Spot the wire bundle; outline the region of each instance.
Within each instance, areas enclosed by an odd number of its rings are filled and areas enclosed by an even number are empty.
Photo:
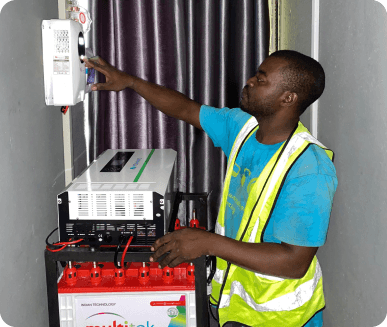
[[[123,244],[124,243],[124,239],[122,239],[119,243],[116,249],[114,257],[114,264],[117,269],[123,268],[122,267],[122,265],[118,265],[118,253],[120,249],[120,248]],[[132,242],[133,236],[130,236],[123,252],[122,258],[121,259],[121,263],[125,264],[124,262],[126,253],[127,253],[128,248],[131,242]]]
[[[58,227],[57,227],[47,236],[46,241],[46,249],[51,252],[58,252],[62,250],[68,246],[69,245],[80,243],[84,239],[74,240],[76,241],[63,242],[49,243],[49,241],[48,241],[51,235],[57,230],[58,230]]]

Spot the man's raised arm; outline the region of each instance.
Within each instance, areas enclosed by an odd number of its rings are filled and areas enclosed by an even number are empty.
[[[126,88],[130,88],[140,95],[153,106],[167,115],[187,122],[200,129],[202,129],[199,118],[200,104],[190,99],[181,93],[153,83],[145,81],[140,78],[130,75],[115,68],[101,58],[96,58],[85,59],[86,67],[93,68],[106,76],[106,83],[99,83],[92,86],[93,91],[99,90],[116,91],[120,91]]]

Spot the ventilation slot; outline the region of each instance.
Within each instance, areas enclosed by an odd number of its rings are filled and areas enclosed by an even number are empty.
[[[78,194],[78,215],[81,216],[89,216],[89,195],[87,194]]]
[[[138,217],[139,216],[144,216],[144,194],[133,194],[133,210],[134,216]]]
[[[131,205],[132,207],[131,198],[131,194],[129,193],[127,193],[127,204],[128,216],[132,215],[131,214]]]
[[[125,206],[125,194],[116,194],[114,195],[115,207],[115,216],[121,216],[121,217],[126,215]]]
[[[106,216],[108,215],[107,202],[107,194],[97,194],[96,197],[96,204],[97,216]]]

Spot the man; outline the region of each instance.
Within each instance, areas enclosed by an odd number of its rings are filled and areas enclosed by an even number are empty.
[[[227,108],[219,109],[201,105],[182,94],[119,71],[101,59],[89,60],[86,65],[94,68],[106,76],[106,83],[93,85],[92,90],[110,90],[119,91],[127,87],[133,89],[155,107],[168,115],[185,121],[206,132],[217,146],[221,146],[228,158],[228,166],[215,234],[196,229],[186,229],[173,232],[157,240],[151,248],[154,252],[149,261],[157,261],[160,257],[169,252],[160,263],[161,267],[168,266],[173,267],[183,262],[188,262],[202,255],[212,255],[217,257],[217,269],[212,284],[211,304],[221,326],[261,326],[274,327],[295,326],[322,327],[322,310],[325,304],[323,295],[321,268],[315,256],[318,248],[325,242],[333,198],[337,185],[336,171],[332,163],[333,153],[312,137],[298,119],[308,106],[320,97],[325,87],[325,76],[321,65],[311,58],[294,51],[279,51],[274,53],[262,63],[256,75],[249,79],[243,90],[239,108],[231,109]]]

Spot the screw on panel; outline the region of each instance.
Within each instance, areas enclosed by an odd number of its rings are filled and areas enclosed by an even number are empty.
[[[58,199],[57,202],[58,204],[62,204],[62,199]]]

